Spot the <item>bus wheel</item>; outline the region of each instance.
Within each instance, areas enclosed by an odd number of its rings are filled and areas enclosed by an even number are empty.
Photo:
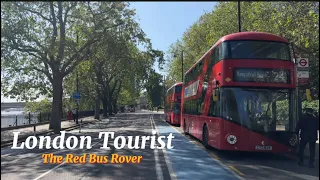
[[[208,142],[208,130],[206,124],[203,129],[202,139],[202,143],[206,149],[207,148],[209,147]]]
[[[183,125],[184,134],[188,134],[186,126],[186,123],[184,119],[184,127]]]

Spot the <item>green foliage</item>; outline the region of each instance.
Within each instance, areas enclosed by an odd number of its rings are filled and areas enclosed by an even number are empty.
[[[310,102],[308,101],[304,101],[302,102],[302,106],[303,110],[305,108],[312,108],[315,112],[315,113],[319,115],[319,100],[314,100]]]
[[[44,99],[38,102],[27,102],[25,106],[25,111],[28,112],[37,112],[46,113],[51,112],[52,105],[52,101],[51,103],[48,99]]]
[[[162,104],[163,96],[163,85],[160,84],[164,81],[163,80],[161,74],[156,73],[154,70],[152,70],[149,75],[148,79],[145,86],[147,91],[147,96],[151,105],[154,107],[160,106]]]

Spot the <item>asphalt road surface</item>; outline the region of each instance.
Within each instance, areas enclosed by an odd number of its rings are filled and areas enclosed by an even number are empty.
[[[76,148],[72,150],[65,149],[59,150],[51,149],[13,150],[8,147],[1,149],[1,178],[7,180],[16,179],[23,180],[28,179],[32,180],[45,179],[87,180],[92,179],[139,180],[143,180],[198,179],[253,179],[257,180],[261,179],[319,179],[318,161],[315,169],[311,169],[304,167],[298,168],[295,161],[287,158],[272,155],[243,153],[231,153],[221,152],[213,149],[205,150],[201,144],[193,138],[189,136],[182,135],[179,127],[173,127],[164,122],[160,114],[140,111],[135,113],[120,114],[113,118],[105,119],[100,123],[93,124],[83,127],[79,133],[79,129],[73,130],[66,133],[66,137],[70,136],[91,135],[93,148],[88,150]],[[146,148],[137,150],[125,148],[119,150],[114,147],[113,140],[109,144],[111,150],[100,149],[103,144],[103,139],[98,138],[99,132],[115,132],[115,136],[148,136],[152,135],[152,130],[156,130],[159,135],[166,135],[171,132],[175,137],[172,143],[174,148],[170,150],[156,150],[150,149],[150,143],[146,142]],[[93,154],[104,156],[113,156],[111,154],[139,156],[143,157],[140,164],[68,164],[64,163],[58,164],[43,164],[43,159],[40,157],[45,153],[53,153],[56,155],[64,156],[71,153],[75,155]]]

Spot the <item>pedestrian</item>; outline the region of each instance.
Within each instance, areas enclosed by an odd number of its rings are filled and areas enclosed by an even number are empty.
[[[79,116],[79,112],[77,107],[76,112],[76,122],[78,125]]]
[[[76,111],[77,110],[73,109],[72,112],[74,123],[76,120]]]
[[[68,120],[70,121],[72,118],[72,113],[70,109],[69,108],[68,115]]]
[[[317,139],[318,141],[319,120],[314,116],[312,108],[306,108],[306,114],[301,117],[298,122],[296,128],[296,132],[299,136],[299,130],[300,132],[300,142],[298,156],[298,165],[301,166],[303,165],[304,157],[304,150],[306,145],[309,144],[310,157],[309,158],[309,167],[312,168],[314,167],[315,151],[315,146]]]

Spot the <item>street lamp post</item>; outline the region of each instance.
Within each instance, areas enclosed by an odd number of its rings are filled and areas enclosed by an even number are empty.
[[[241,32],[241,20],[240,7],[240,0],[238,0],[238,20],[239,32]]]
[[[181,62],[182,72],[181,70],[182,76],[182,82],[184,82],[184,78],[183,71],[184,73],[183,67],[183,63],[184,59],[183,54],[183,49],[181,52]]]
[[[79,110],[79,99],[78,99],[76,104],[77,104],[76,119],[76,124],[78,124]],[[76,80],[77,84],[76,89],[77,95],[79,92],[79,82],[78,73],[78,69],[77,71],[77,75]]]
[[[79,99],[77,99],[76,103],[77,107],[76,114],[76,124],[78,124],[79,110]],[[78,71],[77,69],[76,76],[76,92],[78,95],[79,91],[79,80],[78,75]],[[78,45],[79,38],[78,33],[77,36],[77,43]]]

